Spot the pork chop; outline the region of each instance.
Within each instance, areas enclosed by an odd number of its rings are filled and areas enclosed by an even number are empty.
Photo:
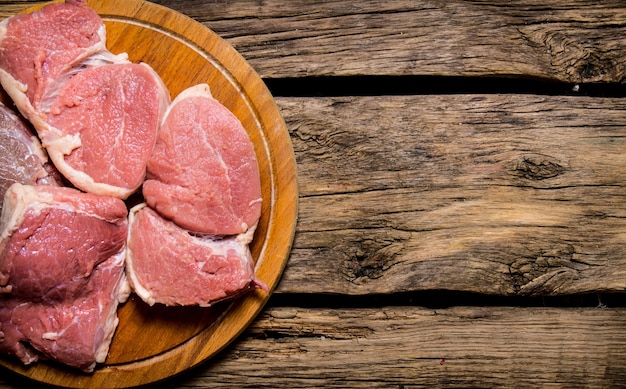
[[[43,107],[45,101],[46,128],[39,131],[42,141],[55,165],[71,183],[82,190],[97,194],[118,197],[124,199],[137,190],[145,179],[147,161],[154,147],[161,119],[170,101],[169,92],[160,78],[152,68],[145,64],[119,63],[102,66],[90,67],[75,74],[41,102]]]
[[[105,43],[105,28],[101,19],[94,10],[86,6],[85,1],[69,0],[64,3],[48,5],[31,14],[14,16],[0,23],[0,81],[18,108],[36,129],[42,144],[59,171],[76,187],[84,191],[125,199],[137,190],[145,178],[146,162],[154,144],[162,115],[170,101],[169,92],[158,75],[147,64],[132,64],[125,53],[115,55],[107,50]]]
[[[143,194],[147,203],[161,214],[185,229],[196,232],[220,235],[235,235],[244,233],[258,222],[261,210],[261,190],[259,169],[253,145],[246,131],[237,117],[211,95],[208,85],[201,84],[184,91],[175,98],[166,112],[153,152],[147,164],[147,179],[143,187]]]
[[[2,209],[2,200],[7,189],[15,182],[31,185],[37,184],[58,186],[62,183],[61,178],[53,165],[49,163],[48,157],[37,138],[25,121],[11,109],[0,102],[0,214]]]
[[[38,11],[28,14],[19,14],[3,20],[0,24],[0,82],[24,116],[37,126],[38,105],[47,87],[71,67],[98,52],[106,51],[105,36],[105,27],[99,15],[92,9],[86,6],[84,0],[69,0],[64,3],[49,4]]]
[[[127,273],[132,287],[136,294],[150,305],[159,303],[171,306],[182,305],[208,306],[217,302],[236,297],[256,287],[266,289],[265,285],[257,279],[254,273],[254,263],[247,244],[252,240],[253,228],[244,234],[219,239],[214,237],[194,235],[162,217],[144,203],[132,208],[129,215],[129,234],[127,246]]]
[[[40,357],[48,358],[87,371],[92,371],[96,364],[105,360],[113,334],[118,323],[117,306],[128,297],[130,290],[124,271],[124,262],[126,254],[127,212],[125,204],[117,198],[93,195],[70,188],[45,186],[29,186],[15,183],[6,192],[1,222],[0,254],[0,351],[16,356],[25,363],[32,363]]]

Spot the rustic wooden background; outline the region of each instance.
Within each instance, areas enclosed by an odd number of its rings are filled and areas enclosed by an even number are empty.
[[[512,3],[489,1],[347,1],[156,0],[203,23],[226,39],[248,60],[270,87],[288,125],[297,159],[300,197],[299,218],[293,249],[281,282],[267,309],[237,341],[215,359],[167,383],[167,387],[538,387],[626,387],[626,182],[626,2],[524,0]],[[36,3],[31,1],[0,2],[0,18]],[[29,385],[8,373],[0,378],[1,387],[14,388]]]

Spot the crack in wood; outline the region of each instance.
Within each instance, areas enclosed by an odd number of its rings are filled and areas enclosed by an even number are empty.
[[[550,67],[557,71],[565,73],[564,75],[570,82],[595,82],[619,79],[623,79],[624,67],[610,50],[606,50],[605,46],[619,45],[618,41],[611,43],[603,41],[597,37],[588,35],[585,40],[578,39],[575,31],[555,30],[548,24],[542,23],[518,27],[517,31],[528,45],[535,48],[542,56],[547,53]],[[623,26],[615,27],[615,32],[622,31]],[[594,30],[592,34],[599,34]]]
[[[549,249],[540,249],[539,254],[535,257],[529,257],[521,258],[510,265],[509,270],[515,293],[520,295],[527,296],[559,294],[559,290],[563,284],[567,283],[579,278],[579,272],[586,270],[592,265],[586,263],[575,257],[577,252],[573,245],[566,245]]]
[[[555,158],[544,155],[535,154],[531,155],[525,155],[512,163],[511,174],[530,180],[537,181],[555,177],[566,171],[566,167]]]
[[[354,253],[344,261],[343,270],[344,277],[349,281],[359,283],[367,279],[372,280],[381,278],[387,270],[398,263],[396,257],[403,251],[403,245],[399,239],[392,239],[389,241],[384,241],[365,239],[356,244]]]

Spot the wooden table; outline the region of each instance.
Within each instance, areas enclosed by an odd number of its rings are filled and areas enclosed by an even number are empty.
[[[157,0],[207,26],[232,44],[260,74],[276,98],[290,133],[298,165],[299,219],[289,262],[278,287],[264,311],[242,336],[216,357],[167,383],[168,387],[568,387],[626,387],[626,98],[626,7],[622,1],[608,1],[598,5],[580,0],[498,2],[436,1],[251,1]],[[24,0],[0,3],[1,18],[36,3]],[[0,387],[17,388],[30,385],[17,377],[2,375]]]

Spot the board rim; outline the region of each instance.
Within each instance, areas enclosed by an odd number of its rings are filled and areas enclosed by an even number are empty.
[[[167,31],[178,39],[182,39],[216,60],[222,71],[227,71],[232,81],[236,82],[259,123],[259,131],[263,132],[265,141],[277,141],[277,145],[266,144],[271,181],[271,207],[266,236],[256,265],[258,277],[268,284],[268,293],[260,291],[252,292],[230,303],[219,322],[208,326],[178,346],[152,357],[127,363],[102,365],[93,373],[87,374],[67,368],[45,363],[37,363],[32,366],[24,366],[17,362],[4,358],[0,359],[0,365],[18,375],[38,382],[65,387],[129,387],[155,383],[180,374],[210,359],[237,338],[259,314],[277,285],[287,263],[294,237],[298,210],[298,194],[295,155],[286,125],[272,96],[260,77],[241,55],[228,43],[207,27],[185,15],[166,7],[143,0],[124,0],[123,15],[106,0],[88,0],[87,5],[97,10],[104,20],[109,17],[140,21]],[[287,220],[291,223],[286,230],[274,224],[276,218]],[[217,347],[205,343],[213,336],[224,336]],[[268,259],[265,255],[268,241],[272,242],[273,258]],[[202,31],[201,35],[187,36],[190,29]],[[49,3],[42,3],[22,12],[31,12]],[[168,24],[160,24],[164,14],[168,14]],[[190,351],[198,352],[192,357],[180,358]],[[206,48],[204,43],[208,40],[217,47]],[[261,105],[264,109],[261,115]]]

